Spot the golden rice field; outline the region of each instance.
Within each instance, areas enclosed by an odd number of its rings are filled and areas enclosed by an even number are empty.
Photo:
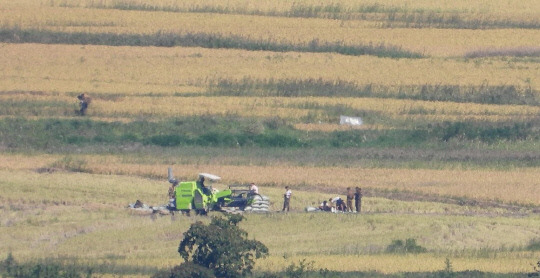
[[[339,271],[378,271],[382,273],[436,271],[444,268],[444,258],[450,258],[456,271],[477,270],[496,273],[527,272],[539,252],[523,251],[523,246],[540,235],[537,227],[540,220],[537,215],[519,214],[509,217],[503,211],[426,202],[403,202],[368,196],[363,203],[365,215],[306,214],[302,213],[258,215],[248,215],[242,226],[250,235],[266,244],[271,251],[271,256],[257,263],[257,271],[279,271],[286,264],[304,259],[314,262],[316,267]],[[170,267],[179,263],[180,259],[176,251],[182,233],[191,223],[204,218],[179,216],[165,216],[154,218],[132,214],[125,206],[144,196],[144,201],[150,204],[164,203],[166,180],[151,180],[134,176],[128,176],[59,172],[40,174],[30,170],[7,170],[2,166],[0,188],[4,192],[0,200],[3,204],[0,236],[6,251],[11,251],[16,258],[28,260],[46,257],[55,258],[70,258],[93,265],[105,263],[143,267]],[[420,244],[429,249],[429,253],[414,255],[387,254],[383,252],[392,239],[416,237]],[[293,210],[300,211],[308,200],[319,201],[329,195],[316,192],[306,192],[294,189]],[[279,209],[281,188],[261,188],[273,199],[273,209]]]
[[[65,45],[15,44],[1,44],[4,55],[0,57],[2,76],[1,90],[31,90],[64,92],[137,93],[156,93],[193,92],[194,87],[205,87],[212,81],[223,79],[239,80],[244,78],[261,79],[277,78],[282,79],[306,79],[341,80],[355,82],[359,84],[369,84],[393,86],[434,84],[471,85],[505,85],[530,86],[534,89],[539,89],[540,68],[535,63],[524,60],[509,60],[505,58],[497,58],[472,60],[454,59],[394,59],[365,56],[354,57],[332,54],[292,53],[193,48],[122,47]]]
[[[507,203],[516,203],[536,206],[540,205],[540,173],[535,169],[495,170],[489,169],[467,170],[393,169],[367,169],[352,167],[347,168],[337,167],[313,167],[286,165],[253,166],[242,166],[198,163],[194,164],[186,160],[186,164],[173,165],[174,171],[181,177],[188,179],[193,175],[203,169],[208,172],[218,174],[231,183],[235,182],[245,184],[251,182],[272,185],[289,185],[308,190],[310,185],[320,190],[328,189],[337,192],[344,192],[346,187],[354,187],[359,186],[376,189],[406,191],[435,195],[461,197],[477,200],[492,201],[501,201]],[[121,157],[113,155],[80,155],[69,158],[85,161],[82,167],[85,172],[106,175],[121,175],[147,177],[163,177],[165,171],[170,165],[150,160],[148,163],[136,162],[137,159],[129,156]],[[66,156],[56,155],[41,155],[36,157],[24,155],[4,155],[0,165],[0,169],[17,171],[21,170],[32,171],[40,168],[63,167]]]
[[[7,54],[0,57],[0,68],[4,74],[0,78],[0,91],[36,91],[44,93],[3,93],[0,98],[4,101],[54,102],[59,101],[65,104],[32,111],[18,107],[6,108],[3,115],[32,115],[48,117],[73,115],[73,110],[76,106],[75,93],[90,92],[104,94],[101,98],[95,94],[93,107],[89,112],[90,117],[103,120],[126,120],[143,117],[149,119],[198,115],[231,115],[265,117],[278,116],[296,122],[310,114],[316,114],[319,122],[330,123],[334,122],[317,109],[302,109],[303,104],[315,103],[319,105],[339,105],[370,112],[382,113],[391,118],[407,117],[413,120],[421,119],[436,122],[451,120],[523,121],[540,115],[539,107],[534,106],[436,102],[391,99],[310,97],[306,98],[212,97],[204,96],[209,83],[222,79],[239,80],[243,78],[271,79],[277,71],[283,79],[303,79],[344,80],[361,84],[378,84],[389,86],[440,84],[473,86],[515,84],[519,86],[531,86],[536,89],[540,68],[526,61],[508,61],[504,59],[492,59],[478,62],[438,59],[404,60],[384,59],[365,56],[350,57],[334,54],[327,54],[251,52],[236,50],[210,50],[199,48],[158,48],[22,44],[2,44],[2,50]],[[186,93],[203,94],[199,97],[180,97]],[[145,96],[149,93],[163,94],[163,97]]]
[[[142,117],[155,120],[164,118],[207,115],[238,115],[244,117],[253,116],[263,118],[267,118],[276,116],[296,122],[300,122],[302,118],[317,111],[322,115],[318,119],[323,122],[338,124],[335,120],[324,116],[323,106],[345,106],[355,109],[384,114],[395,119],[404,118],[428,120],[434,122],[453,120],[458,120],[521,121],[540,116],[540,107],[534,106],[511,105],[465,104],[408,100],[367,98],[337,98],[321,97],[299,98],[277,97],[208,97],[204,96],[183,98],[171,96],[158,97],[152,96],[122,96],[114,99],[96,99],[92,102],[95,107],[88,115],[99,120],[104,119],[131,119]],[[27,101],[41,103],[60,101],[65,104],[53,106],[43,109],[33,106],[4,108],[3,114],[12,116],[21,115],[32,115],[44,117],[58,116],[62,117],[72,114],[76,103],[72,94],[47,93],[43,94],[28,93],[0,94],[0,100],[7,102],[22,102]],[[316,103],[322,108],[306,109],[301,107],[310,103]],[[373,125],[365,125],[366,128]]]
[[[141,3],[145,1],[80,1],[76,3],[57,1],[26,1],[14,4],[4,0],[4,9],[0,10],[0,25],[70,32],[111,33],[131,33],[144,34],[160,32],[187,33],[213,33],[229,35],[238,35],[255,39],[261,39],[279,42],[306,43],[316,39],[322,42],[343,42],[349,44],[363,43],[386,44],[400,46],[405,49],[432,56],[443,57],[461,56],[467,52],[482,49],[526,47],[537,47],[540,36],[535,29],[509,29],[477,30],[416,28],[379,28],[377,21],[363,20],[339,20],[319,18],[290,18],[235,14],[185,13],[107,9],[99,8],[114,6],[114,3]],[[519,5],[509,4],[503,1],[476,1],[481,4],[468,6],[465,0],[461,5],[433,8],[430,3],[389,3],[382,1],[373,1],[364,5],[379,5],[389,8],[412,10],[424,9],[428,11],[464,14],[471,18],[482,17],[502,20],[533,21],[538,18],[539,4],[535,1],[524,1]],[[280,7],[279,3],[252,1],[232,1],[237,3],[226,3],[234,7],[256,7],[263,10],[277,11],[291,9],[292,1],[288,2]],[[195,1],[168,1],[172,4],[164,3],[160,6],[182,9],[194,8],[201,6]],[[338,1],[334,3],[347,7],[358,5],[351,1]],[[204,7],[219,7],[224,5],[216,1],[212,3],[206,3]],[[293,2],[298,5],[318,5],[310,1],[302,1],[306,4]],[[66,4],[74,7],[65,8]],[[509,9],[501,8],[510,5]]]
[[[416,149],[382,147],[374,153],[380,157],[414,157],[407,161],[398,160],[389,166],[352,149],[335,149],[341,154],[352,152],[344,161],[313,149],[296,159],[303,149],[226,148],[218,157],[210,157],[219,147],[198,154],[204,146],[157,147],[133,143],[115,146],[105,144],[48,146],[42,149],[14,148],[2,141],[3,132],[18,135],[18,129],[6,131],[3,125],[8,119],[36,121],[64,120],[117,123],[143,122],[160,123],[191,116],[232,116],[247,120],[277,118],[306,133],[353,130],[339,125],[329,109],[353,111],[367,115],[366,123],[357,129],[374,132],[429,126],[446,122],[482,121],[492,124],[530,123],[540,118],[539,103],[520,105],[421,100],[397,97],[397,92],[408,86],[457,86],[461,88],[507,86],[529,89],[533,96],[515,96],[540,100],[540,65],[538,56],[505,56],[465,58],[470,51],[537,49],[540,45],[540,2],[534,0],[516,1],[338,0],[327,2],[316,0],[281,1],[255,0],[155,0],[0,0],[0,262],[10,253],[18,260],[29,262],[44,259],[71,260],[90,266],[112,265],[138,268],[139,274],[105,273],[101,277],[148,277],[154,269],[176,266],[182,261],[176,250],[183,234],[193,222],[209,220],[198,216],[143,216],[125,207],[139,199],[152,206],[167,203],[167,167],[172,167],[178,179],[193,180],[200,171],[220,175],[224,182],[214,185],[222,190],[229,184],[255,182],[272,201],[271,210],[280,211],[284,185],[293,187],[292,213],[248,214],[241,227],[269,247],[270,257],[256,262],[256,272],[279,271],[304,259],[318,269],[347,272],[372,271],[388,274],[411,272],[433,272],[445,269],[445,260],[450,260],[455,271],[477,270],[489,273],[528,273],[540,257],[540,250],[527,247],[540,239],[540,172],[538,167],[514,166],[506,161],[532,160],[516,165],[536,165],[538,138],[512,142],[439,142]],[[335,53],[252,51],[241,49],[190,47],[154,47],[32,43],[21,43],[17,37],[5,39],[4,30],[92,34],[149,35],[158,33],[185,34],[217,34],[259,41],[302,45],[340,42],[347,45],[389,45],[423,54],[422,58],[384,58],[366,55],[352,56]],[[233,96],[215,94],[211,87],[220,81],[243,82],[320,80],[375,87],[370,97],[334,97],[332,92],[314,96],[285,97],[250,95]],[[336,195],[344,196],[346,187],[363,187],[363,214],[304,213],[304,209]],[[413,238],[429,251],[421,254],[398,254],[385,251],[391,240]],[[76,95],[87,92],[93,99],[85,119],[75,114],[78,106]],[[370,161],[366,165],[353,159]],[[539,132],[536,124],[530,133]]]

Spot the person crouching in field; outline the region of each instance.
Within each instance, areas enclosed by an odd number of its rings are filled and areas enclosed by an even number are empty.
[[[332,199],[331,198],[331,202],[335,204],[335,208],[336,212],[340,211],[341,212],[345,212],[347,208],[345,202],[341,197],[338,196]]]
[[[80,111],[79,109],[79,113],[82,117],[83,116],[86,114],[86,111],[91,101],[91,98],[83,93],[77,96],[77,97],[79,101]]]

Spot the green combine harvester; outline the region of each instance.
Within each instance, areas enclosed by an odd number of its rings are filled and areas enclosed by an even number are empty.
[[[232,185],[226,190],[218,190],[211,185],[222,178],[218,176],[206,173],[200,173],[197,181],[178,182],[173,176],[171,167],[169,168],[168,177],[169,182],[174,185],[174,194],[175,198],[170,201],[168,208],[174,211],[180,211],[188,214],[193,211],[198,214],[204,215],[211,211],[221,211],[231,213],[254,212],[269,212],[269,198],[266,196],[252,193],[247,185]]]

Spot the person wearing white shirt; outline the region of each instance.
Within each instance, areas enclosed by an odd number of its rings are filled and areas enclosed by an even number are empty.
[[[258,188],[255,183],[251,183],[250,186],[250,192],[253,194],[259,194],[258,189]]]
[[[289,188],[289,186],[287,186],[285,187],[286,191],[284,195],[284,202],[282,211],[286,211],[285,210],[288,212],[290,208],[290,200],[292,193],[292,192]]]

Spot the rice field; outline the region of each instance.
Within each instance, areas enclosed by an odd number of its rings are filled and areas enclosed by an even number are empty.
[[[499,273],[526,272],[538,253],[524,249],[529,241],[538,237],[538,216],[526,211],[509,217],[507,212],[484,208],[426,202],[406,202],[374,197],[364,198],[364,215],[299,213],[306,202],[319,201],[330,194],[294,190],[293,214],[248,215],[243,227],[252,237],[262,241],[271,251],[271,256],[256,265],[259,271],[279,271],[283,264],[304,259],[315,262],[316,267],[339,271],[378,271],[384,273],[411,271],[434,271],[442,269],[445,258],[451,258],[456,271],[475,270]],[[106,263],[114,265],[134,265],[140,268],[171,267],[181,260],[175,250],[183,232],[194,221],[207,219],[198,217],[168,216],[154,218],[134,215],[124,207],[143,196],[148,204],[161,204],[165,198],[166,182],[130,176],[59,172],[41,174],[26,170],[2,170],[0,172],[3,209],[0,237],[6,249],[17,258],[28,260],[45,257],[70,259],[95,265]],[[429,253],[414,255],[386,254],[384,250],[391,240],[411,237],[427,248]],[[264,187],[264,192],[272,197],[274,209],[279,210],[280,189]],[[74,182],[85,186],[73,186]]]
[[[145,5],[140,1],[80,1],[71,1],[63,3],[58,1],[28,1],[15,5],[6,1],[4,9],[0,10],[0,25],[25,29],[53,30],[67,32],[132,34],[173,33],[209,33],[240,36],[270,41],[305,44],[316,40],[321,43],[326,42],[342,42],[348,44],[368,43],[394,45],[430,56],[443,57],[452,57],[461,56],[471,51],[486,49],[509,49],[526,46],[537,47],[540,37],[534,28],[501,28],[484,30],[480,25],[475,27],[479,29],[448,29],[443,31],[435,28],[407,28],[403,25],[396,28],[383,28],[388,19],[369,19],[374,13],[362,13],[359,19],[345,20],[338,20],[330,18],[293,17],[252,15],[249,6],[255,6],[265,15],[264,11],[277,13],[293,9],[292,5],[303,7],[318,7],[315,3],[299,3],[287,2],[280,8],[278,3],[241,1],[227,4],[230,8],[236,6],[247,10],[244,14],[235,12],[219,12],[223,3],[206,3],[205,6],[191,2],[177,1],[161,4],[162,7],[177,7],[182,13],[170,12],[156,4],[157,10],[137,10]],[[434,9],[423,3],[421,8],[414,7],[419,4],[376,2],[365,5],[389,11],[402,9],[413,13],[412,18],[420,21],[414,13],[419,13],[428,18],[447,13],[450,18],[456,14],[475,19],[487,17],[487,21],[498,20],[506,24],[513,21],[519,23],[527,22],[538,25],[538,4],[533,1],[526,1],[521,5],[514,5],[506,11],[500,8],[509,4],[480,1],[485,5],[448,9],[440,8]],[[358,4],[334,2],[336,5],[346,7]],[[127,7],[111,8],[125,3]]]
[[[315,273],[322,269],[344,273],[371,272],[380,274],[429,273],[444,270],[450,262],[454,271],[480,271],[489,274],[527,275],[539,258],[540,220],[539,124],[540,114],[540,3],[536,1],[412,1],[322,1],[198,0],[26,0],[16,1],[0,0],[0,216],[0,261],[12,254],[18,261],[29,262],[50,259],[94,267],[102,277],[149,277],[159,269],[180,264],[177,248],[183,234],[194,221],[209,221],[204,216],[141,216],[125,207],[138,199],[152,206],[167,203],[167,166],[182,180],[193,180],[200,171],[220,175],[224,180],[215,187],[254,182],[272,201],[270,215],[247,214],[241,228],[270,248],[270,257],[256,262],[256,274],[283,271],[290,263],[311,262]],[[346,188],[358,186],[364,188],[363,214],[305,213],[304,209],[335,196],[344,196]],[[394,240],[411,238],[428,251],[418,254],[391,253],[386,249]],[[287,185],[293,189],[292,213],[281,213],[283,187]],[[239,134],[251,140],[251,145],[212,145],[211,137],[237,140]],[[361,116],[365,123],[359,127],[338,125],[339,115]],[[89,94],[93,99],[85,116],[77,115],[79,93]],[[298,145],[256,145],[255,140],[297,140]],[[173,135],[190,143],[147,143]]]
[[[173,170],[184,180],[191,180],[196,172],[206,171],[221,176],[230,184],[236,183],[245,184],[253,182],[273,188],[289,185],[304,190],[320,190],[343,194],[346,188],[359,186],[373,189],[375,196],[380,190],[389,191],[403,191],[436,196],[449,196],[480,201],[495,201],[511,204],[538,206],[540,193],[540,176],[536,169],[495,170],[491,169],[464,170],[396,169],[369,169],[358,167],[315,167],[286,165],[250,166],[236,165],[210,164],[202,162],[191,163],[188,158],[184,164],[173,165]],[[145,163],[128,156],[120,157],[113,155],[81,155],[77,156],[41,155],[37,157],[14,155],[5,155],[1,161],[0,168],[5,171],[36,171],[42,168],[51,168],[55,170],[69,169],[75,162],[79,163],[78,170],[99,175],[122,175],[166,180],[166,170],[170,165],[150,160]],[[304,202],[304,207],[312,204]],[[174,160],[170,163],[180,163]],[[42,196],[45,192],[37,195]]]

